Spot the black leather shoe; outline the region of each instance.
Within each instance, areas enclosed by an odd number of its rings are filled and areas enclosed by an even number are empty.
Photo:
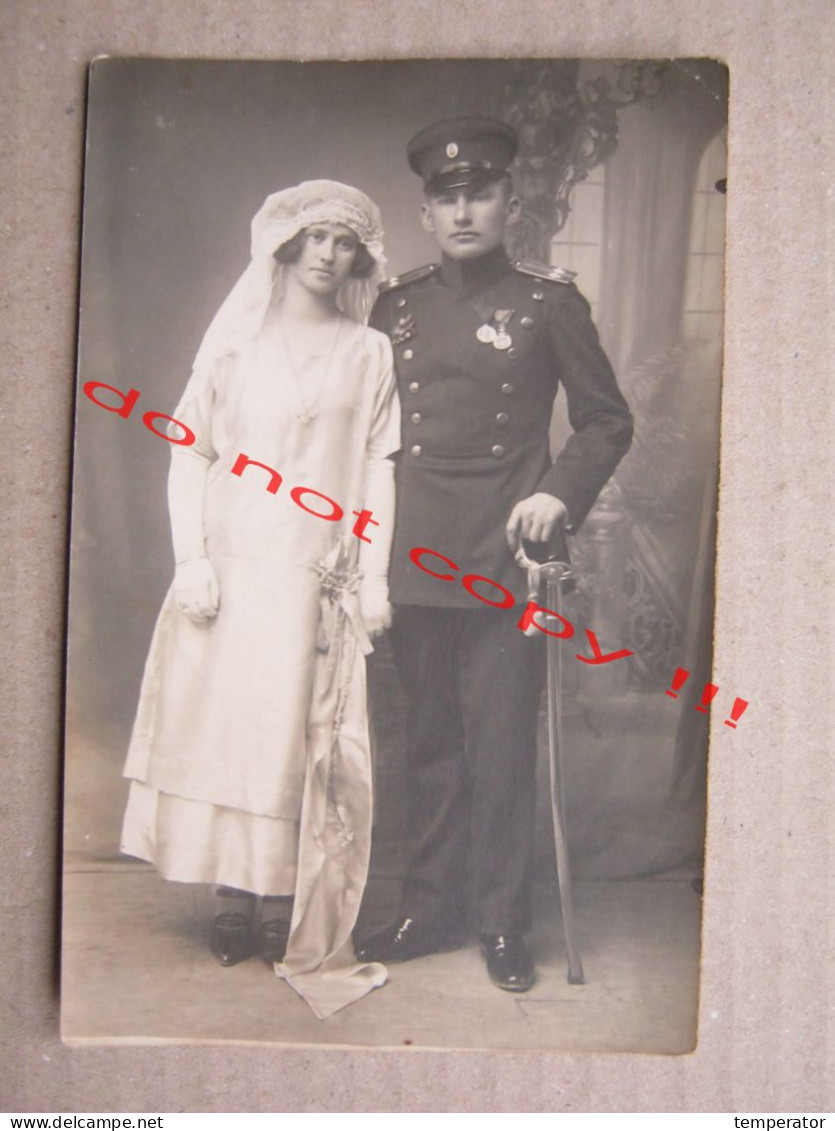
[[[359,961],[376,961],[384,963],[394,963],[410,960],[434,953],[450,952],[460,948],[463,940],[457,933],[423,921],[407,917],[366,940],[356,952]]]
[[[286,953],[290,929],[290,921],[274,919],[260,922],[257,944],[260,957],[270,965],[283,961]]]
[[[249,958],[254,952],[251,918],[238,912],[222,912],[215,917],[210,934],[210,949],[219,963],[224,966],[232,966]]]
[[[535,970],[533,960],[522,936],[502,935],[488,936],[483,934],[480,938],[482,951],[486,960],[488,975],[492,983],[499,988],[511,992],[525,992],[530,989],[535,980]]]

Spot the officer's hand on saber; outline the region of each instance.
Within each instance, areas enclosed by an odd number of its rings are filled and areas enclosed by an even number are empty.
[[[506,532],[509,549],[515,551],[522,539],[534,542],[546,542],[550,540],[560,523],[565,523],[568,517],[568,511],[564,504],[556,497],[543,492],[538,492],[519,502],[514,506],[507,521]]]
[[[564,504],[554,496],[540,492],[528,497],[515,505],[509,517],[506,528],[506,534],[509,547],[514,554],[517,562],[528,574],[529,601],[538,602],[540,586],[540,563],[546,559],[562,557],[555,535],[561,534],[560,528],[568,520],[568,511]],[[526,636],[535,637],[544,626],[545,614],[538,613],[525,631]],[[555,544],[546,550],[530,547],[530,557],[525,548],[525,542],[547,544],[553,540]],[[537,627],[537,617],[543,622]]]

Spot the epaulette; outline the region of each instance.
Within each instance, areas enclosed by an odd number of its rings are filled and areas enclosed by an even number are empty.
[[[571,283],[578,273],[559,267],[554,267],[532,260],[512,260],[511,264],[512,268],[522,274],[544,280],[548,280],[565,284]]]
[[[378,292],[381,294],[393,289],[416,282],[429,277],[436,273],[440,268],[440,264],[429,264],[399,275],[392,277],[378,285]]]

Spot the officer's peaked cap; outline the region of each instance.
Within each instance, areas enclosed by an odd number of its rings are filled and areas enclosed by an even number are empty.
[[[410,167],[423,178],[425,189],[429,191],[467,186],[480,181],[500,178],[506,174],[518,150],[518,139],[513,128],[498,120],[472,117],[452,119],[436,123],[420,131],[409,142],[407,151]]]

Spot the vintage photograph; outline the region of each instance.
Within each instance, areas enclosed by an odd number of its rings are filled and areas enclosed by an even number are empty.
[[[338,1046],[688,1053],[696,1047],[709,716],[740,725],[747,703],[711,681],[723,318],[728,70],[716,61],[487,59],[383,62],[235,62],[100,58],[89,71],[69,600],[61,988],[63,1040],[72,1043],[253,1043]]]

